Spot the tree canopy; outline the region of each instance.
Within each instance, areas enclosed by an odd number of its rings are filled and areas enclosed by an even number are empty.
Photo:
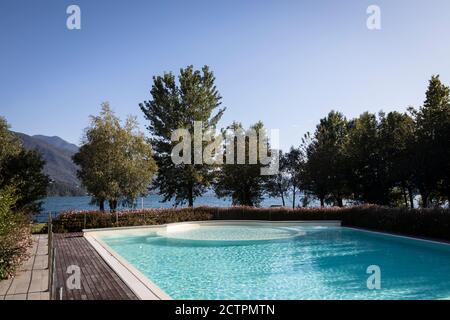
[[[214,185],[215,194],[220,198],[229,197],[232,201],[232,205],[259,206],[266,190],[265,188],[269,178],[261,173],[261,168],[265,166],[261,160],[259,149],[260,147],[260,140],[262,136],[267,137],[262,121],[257,123],[250,128],[251,133],[245,132],[241,123],[234,122],[233,124],[223,131],[225,143],[222,163],[216,172],[216,177]],[[242,146],[246,148],[243,153],[239,148],[239,140],[243,141]],[[226,135],[228,131],[232,131],[231,139],[226,139]],[[255,134],[252,143],[251,138],[252,134]],[[232,153],[229,153],[229,149],[232,149]],[[232,159],[226,158],[231,156]]]
[[[155,160],[153,160],[151,147],[144,137],[143,133],[139,131],[136,119],[132,117],[128,117],[123,126],[120,120],[111,109],[108,103],[103,103],[101,112],[99,116],[91,116],[91,125],[86,129],[81,148],[78,153],[74,155],[74,162],[81,167],[77,175],[93,198],[93,202],[97,203],[102,211],[104,208],[104,203],[108,201],[111,211],[115,210],[120,202],[129,205],[133,205],[137,197],[141,196],[146,194],[156,168]]]
[[[322,119],[306,149],[306,159],[301,176],[301,184],[303,189],[317,197],[323,206],[327,199],[333,204],[342,205],[345,198],[348,202],[367,203],[390,206],[407,206],[414,207],[416,193],[420,193],[420,201],[423,208],[432,205],[438,206],[450,201],[450,182],[449,178],[450,156],[450,89],[440,82],[439,76],[433,76],[430,81],[423,106],[418,109],[410,108],[408,113],[393,112],[374,114],[366,112],[348,122],[340,113],[332,111],[326,118]]]
[[[42,203],[41,199],[45,197],[49,179],[43,172],[43,168],[45,163],[40,155],[37,151],[28,151],[24,149],[20,140],[10,131],[6,120],[0,117],[0,189],[11,187],[15,190],[16,201],[15,201],[13,210],[30,213],[36,213],[42,210]]]
[[[140,107],[149,123],[147,127],[151,135],[150,139],[155,155],[155,159],[159,168],[157,176],[154,182],[154,188],[163,196],[165,201],[175,200],[176,206],[187,202],[189,206],[193,206],[195,198],[203,194],[211,184],[212,180],[211,171],[211,166],[201,163],[196,163],[193,151],[190,156],[191,162],[182,164],[174,164],[171,158],[171,154],[174,147],[180,141],[171,141],[172,133],[178,129],[186,129],[192,138],[194,134],[194,122],[201,122],[201,131],[214,130],[226,108],[220,108],[222,99],[216,87],[214,74],[207,65],[200,70],[194,70],[193,66],[181,69],[177,80],[174,74],[168,73],[153,78],[153,84],[150,92],[153,99],[141,103]],[[206,146],[206,141],[201,141],[201,147]],[[194,150],[194,139],[191,140],[192,146],[191,150]]]

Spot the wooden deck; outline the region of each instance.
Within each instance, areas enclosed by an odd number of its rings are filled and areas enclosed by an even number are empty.
[[[138,298],[107,264],[83,236],[80,232],[71,234],[55,234],[54,239],[54,246],[56,249],[56,254],[55,281],[56,289],[55,299],[60,300],[60,287],[62,287],[62,300],[137,300]],[[68,267],[72,265],[79,266],[81,273],[81,289],[68,289],[66,281],[72,274],[67,272]]]

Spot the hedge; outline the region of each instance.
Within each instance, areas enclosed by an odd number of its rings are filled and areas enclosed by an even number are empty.
[[[16,198],[13,194],[13,188],[8,188],[6,189],[0,189],[0,280],[8,278],[14,275],[24,261],[26,261],[29,257],[28,249],[31,245],[31,234],[30,230],[29,217],[21,212],[15,212],[12,209],[16,202]]]
[[[104,213],[97,211],[87,211],[69,212],[59,215],[53,222],[53,232],[79,232],[83,229],[115,227],[162,224],[169,223],[187,221],[216,220],[263,220],[276,221],[299,220],[341,220],[343,226],[362,228],[372,230],[450,241],[450,210],[437,208],[431,209],[419,209],[391,208],[367,205],[361,206],[338,208],[300,208],[296,209],[278,208],[231,207],[225,208],[205,207],[174,209],[150,209],[126,211],[115,213]]]

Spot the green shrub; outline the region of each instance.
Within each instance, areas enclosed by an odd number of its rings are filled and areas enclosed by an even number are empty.
[[[271,221],[306,220],[342,220],[342,226],[355,227],[414,236],[432,238],[450,241],[450,209],[416,209],[390,208],[367,205],[361,206],[338,208],[301,208],[297,209],[279,208],[230,207],[224,208],[205,207],[176,209],[150,209],[118,212],[117,215],[113,214],[94,211],[64,213],[54,220],[53,231],[58,232],[79,232],[83,229],[113,227],[149,225],[188,221],[213,220],[267,220]]]
[[[8,187],[0,190],[0,279],[4,279],[13,275],[17,269],[26,258],[28,258],[27,251],[28,247],[31,245],[31,235],[30,226],[27,218],[23,214],[17,213],[13,213],[11,209],[16,202],[16,199],[13,188]]]
[[[31,226],[31,233],[34,234],[47,234],[48,232],[48,224],[46,223],[33,223]]]
[[[57,233],[76,232],[80,232],[84,229],[101,228],[120,227],[146,225],[152,225],[169,223],[187,221],[193,221],[210,220],[214,217],[210,209],[199,208],[193,209],[187,208],[181,209],[150,209],[125,211],[114,213],[108,213],[96,211],[75,211],[63,213],[53,220],[53,232]]]

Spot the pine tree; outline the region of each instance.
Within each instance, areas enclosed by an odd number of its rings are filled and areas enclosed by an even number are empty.
[[[178,129],[187,129],[192,137],[194,133],[194,122],[202,122],[202,132],[207,129],[214,130],[225,110],[224,108],[219,108],[221,104],[221,97],[216,87],[214,74],[206,65],[201,70],[194,70],[193,65],[179,71],[178,82],[172,73],[166,73],[162,76],[154,76],[151,91],[152,100],[141,103],[140,107],[149,123],[147,127],[151,135],[151,141],[159,170],[153,186],[164,196],[163,201],[175,200],[176,206],[187,202],[189,206],[193,206],[195,198],[203,194],[212,183],[212,166],[196,163],[192,151],[190,163],[174,164],[171,158],[172,150],[180,141],[171,141],[172,132]],[[192,139],[192,150],[194,150],[194,139]],[[203,141],[202,148],[207,144]]]
[[[342,206],[344,197],[348,194],[345,172],[346,159],[344,153],[344,148],[347,137],[347,121],[343,115],[339,112],[331,111],[328,116],[320,120],[313,137],[311,143],[307,146],[305,151],[307,160],[304,166],[304,171],[302,175],[302,185],[305,191],[315,195],[320,200],[321,206],[324,206],[326,200],[338,206]]]
[[[450,201],[450,111],[450,88],[441,83],[438,75],[431,78],[426,94],[426,99],[422,107],[414,113],[416,124],[416,139],[414,149],[414,179],[421,196],[423,206],[428,207],[430,203],[430,198],[432,194],[442,194]]]
[[[233,131],[232,139],[225,139],[225,150],[223,156],[223,164],[216,173],[216,179],[214,185],[216,195],[220,198],[231,197],[233,205],[255,206],[259,206],[263,198],[266,186],[270,176],[261,174],[261,170],[265,165],[260,161],[259,144],[260,139],[263,135],[267,136],[262,122],[258,122],[249,129],[256,135],[253,141],[253,146],[250,142],[250,134],[247,134],[240,123],[235,122],[226,129]],[[244,141],[245,149],[245,156],[242,160],[243,164],[239,162],[240,152],[238,146],[238,140]],[[233,159],[227,159],[227,152],[231,147],[233,150]]]

